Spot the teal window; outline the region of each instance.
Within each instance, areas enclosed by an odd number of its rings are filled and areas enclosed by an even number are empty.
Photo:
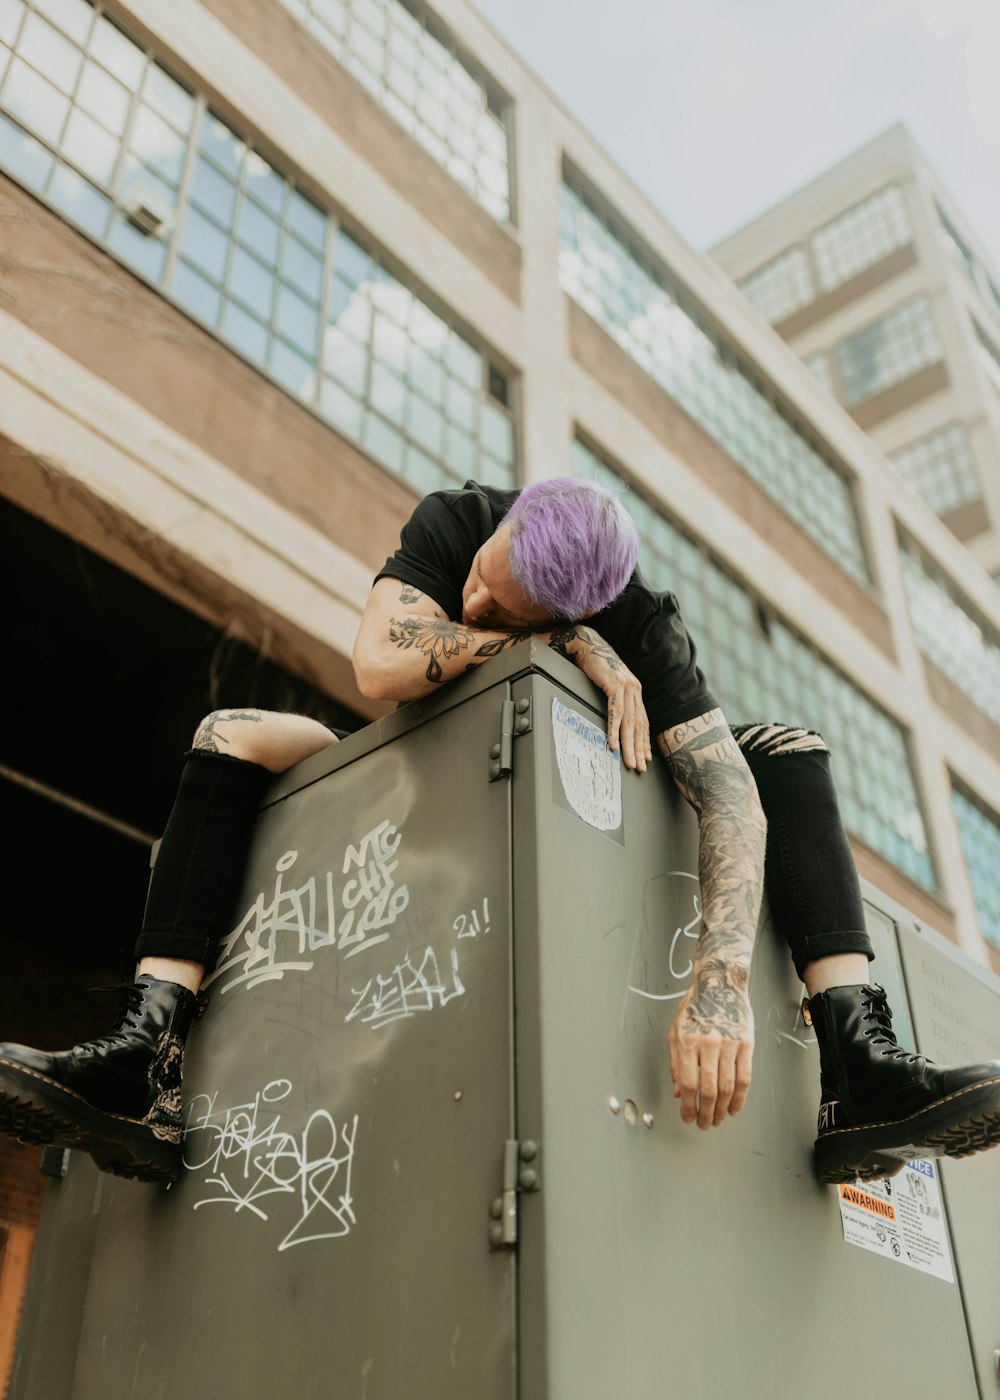
[[[922,295],[904,302],[886,315],[839,343],[837,353],[846,403],[852,406],[902,380],[923,367],[941,359],[943,352],[929,300]]]
[[[324,48],[336,57],[422,146],[496,219],[510,221],[511,211],[508,104],[474,64],[459,53],[448,36],[430,15],[399,0],[280,0]]]
[[[1000,948],[1000,819],[957,789],[953,789],[952,805],[959,832],[965,860],[973,891],[979,925],[984,938],[995,947]]]
[[[786,250],[741,280],[738,285],[760,315],[771,323],[780,322],[802,307],[811,303],[815,297],[807,254],[803,247],[797,246]]]
[[[889,455],[889,462],[908,487],[939,515],[944,515],[969,502],[980,499],[982,494],[981,483],[966,430],[960,423],[954,423]]]
[[[920,648],[931,661],[988,716],[1000,726],[1000,636],[976,611],[940,570],[912,544],[904,539],[901,543],[901,562],[911,623]]]
[[[980,363],[994,387],[1000,392],[1000,347],[975,323],[976,351]]]
[[[661,272],[623,240],[573,186],[563,184],[560,213],[560,278],[563,289],[612,335],[625,351],[713,437],[730,455],[839,565],[859,581],[867,581],[868,573],[852,491],[845,475],[827,460],[728,347],[723,347],[708,326],[703,326],[686,298],[669,289]]]
[[[913,233],[904,195],[899,186],[889,185],[817,229],[810,240],[821,289],[828,292],[890,254],[894,250],[911,242]]]
[[[284,174],[88,0],[2,0],[0,16],[0,141],[0,166],[166,294],[242,355],[420,492],[463,483],[471,475],[499,485],[514,485],[516,442],[505,377],[483,352],[338,225]]]
[[[902,728],[716,560],[639,492],[626,489],[622,499],[637,525],[641,540],[640,567],[651,587],[676,593],[697,648],[699,661],[730,722],[780,721],[817,729],[829,742],[842,812],[848,828],[912,879],[930,889],[936,883],[907,740]],[[607,461],[579,439],[573,445],[573,473],[621,490],[623,480]]]

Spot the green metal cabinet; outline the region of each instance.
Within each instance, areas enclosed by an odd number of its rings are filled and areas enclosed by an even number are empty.
[[[801,992],[785,950],[764,921],[751,984],[759,1035],[751,1099],[742,1115],[710,1134],[681,1125],[671,1093],[664,1040],[697,937],[696,826],[660,762],[644,777],[627,772],[604,744],[600,698],[570,664],[532,642],[306,762],[277,781],[260,813],[244,885],[188,1054],[185,1172],[169,1192],[106,1177],[72,1153],[67,1176],[48,1187],[10,1400],[274,1400],[605,1400],[609,1397],[852,1397],[993,1395],[992,1349],[1000,1346],[1000,1196],[993,1162],[955,1164],[945,1182],[958,1284],[880,1258],[843,1240],[837,1191],[815,1184],[809,1159],[818,1096],[816,1046],[798,1011]],[[935,1034],[934,969],[947,967],[956,1015],[973,989],[977,1055],[1000,1043],[1000,987],[870,890],[872,930],[898,1022],[929,1044]]]

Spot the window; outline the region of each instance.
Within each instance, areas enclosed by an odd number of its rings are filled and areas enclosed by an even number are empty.
[[[988,716],[1000,726],[1000,637],[964,598],[944,574],[908,541],[902,539],[900,556],[911,622],[920,648],[931,661]]]
[[[944,515],[964,504],[981,498],[981,484],[966,431],[961,424],[954,423],[890,455],[888,460],[910,490],[920,497],[937,514]]]
[[[16,121],[0,116],[0,165],[292,393],[420,493],[461,483],[472,474],[504,486],[515,481],[515,438],[506,377],[471,342],[238,134],[87,0],[5,0],[0,25],[0,102]]]
[[[481,75],[459,55],[448,37],[422,12],[396,0],[280,0],[326,50],[333,54],[478,202],[500,221],[511,218],[509,134],[505,103]]]
[[[740,281],[739,286],[761,316],[772,323],[782,321],[815,298],[806,254],[804,248],[796,247],[784,252]]]
[[[665,275],[643,254],[630,247],[573,185],[563,184],[560,213],[560,282],[566,292],[613,336],[630,357],[688,412],[771,497],[844,569],[861,582],[868,577],[851,487],[843,474],[818,451],[729,349],[723,347],[676,289],[668,289]]]
[[[974,896],[978,921],[983,937],[995,947],[1000,948],[1000,818],[988,813],[984,807],[956,788],[952,794],[952,805]]]
[[[974,323],[976,338],[976,353],[980,363],[994,387],[1000,392],[1000,349],[982,330],[977,323]]]
[[[885,316],[840,343],[837,351],[847,404],[854,405],[911,375],[924,366],[940,359],[943,353],[928,298],[920,296],[903,303]]]
[[[717,560],[635,490],[621,496],[638,529],[641,542],[640,567],[652,587],[676,592],[698,649],[699,660],[731,723],[778,720],[818,729],[830,744],[844,819],[850,829],[918,883],[933,889],[935,880],[905,732],[850,681],[746,589]],[[617,490],[623,485],[619,473],[579,439],[573,443],[573,473]]]
[[[804,358],[803,363],[820,385],[831,397],[836,398],[836,390],[831,369],[829,357],[826,352],[817,352]]]
[[[939,233],[942,244],[950,257],[974,285],[977,285],[976,266],[976,259],[953,225],[938,205],[934,203],[939,223]]]
[[[827,223],[812,234],[811,243],[822,290],[829,291],[885,257],[897,248],[912,241],[913,234],[904,196],[900,187],[890,185]]]

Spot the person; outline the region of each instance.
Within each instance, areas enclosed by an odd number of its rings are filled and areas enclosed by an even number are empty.
[[[653,761],[653,739],[698,821],[702,919],[689,986],[668,1033],[669,1067],[682,1120],[708,1130],[742,1109],[750,1086],[754,1034],[748,979],[765,877],[771,914],[789,944],[820,1050],[821,1099],[814,1153],[818,1180],[832,1182],[893,1174],[912,1156],[963,1156],[1000,1142],[1000,1061],[943,1069],[897,1045],[884,991],[867,980],[872,950],[865,929],[859,883],[839,814],[825,741],[815,732],[781,723],[748,723],[731,730],[706,683],[674,595],[650,591],[638,570],[636,530],[616,495],[586,481],[558,477],[514,492],[479,486],[432,493],[418,505],[373,587],[359,627],[353,658],[358,687],[369,698],[415,700],[535,635],[577,665],[606,695],[609,745],[640,776]],[[87,1150],[101,1169],[150,1181],[176,1180],[181,1164],[183,1049],[204,970],[211,963],[236,895],[257,808],[273,776],[337,741],[326,727],[302,716],[241,709],[215,711],[198,725],[160,847],[137,949],[136,981],[123,988],[120,1014],[108,1035],[58,1053],[0,1045],[0,1128],[25,1140]]]

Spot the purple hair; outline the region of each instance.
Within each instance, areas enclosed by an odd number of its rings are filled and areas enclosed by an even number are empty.
[[[512,577],[530,599],[557,616],[575,620],[600,611],[623,592],[635,566],[639,541],[635,526],[615,495],[599,485],[579,478],[553,478],[523,488],[502,522],[511,529],[509,560]]]

